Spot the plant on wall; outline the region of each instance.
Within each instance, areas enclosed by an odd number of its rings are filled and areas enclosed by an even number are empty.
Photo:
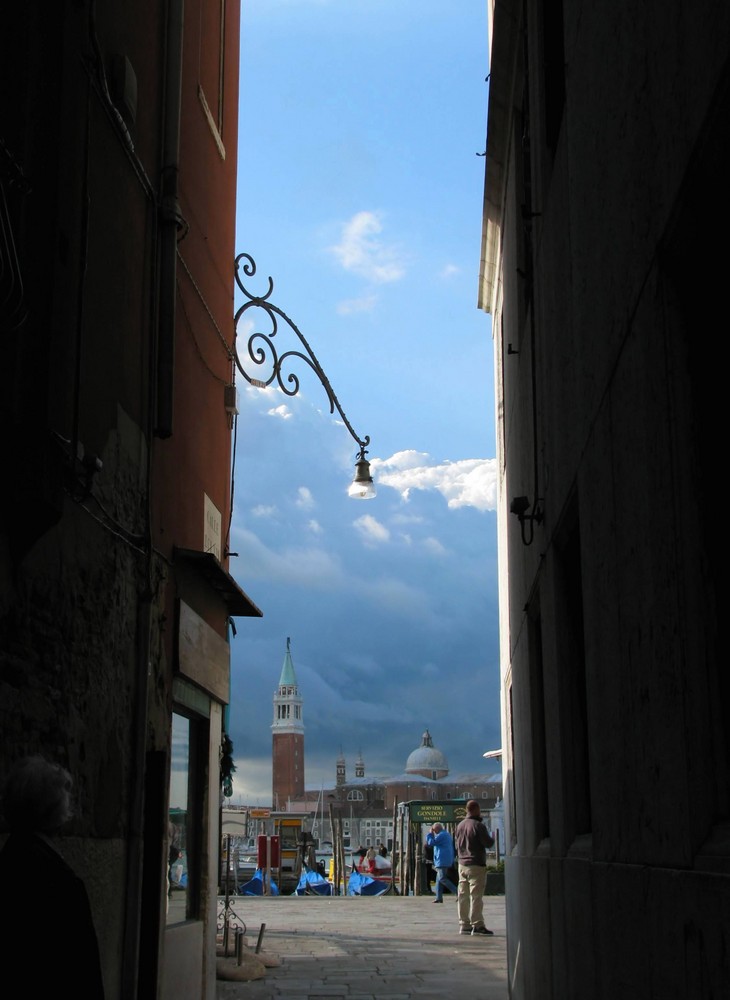
[[[233,758],[233,744],[229,736],[224,733],[221,746],[220,767],[220,779],[224,797],[230,798],[233,793],[233,785],[232,778],[236,768]]]

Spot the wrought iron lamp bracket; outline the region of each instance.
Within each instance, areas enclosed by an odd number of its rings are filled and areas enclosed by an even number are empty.
[[[360,438],[353,429],[321,365],[305,337],[291,318],[270,300],[274,287],[273,279],[268,276],[268,290],[262,295],[253,295],[244,284],[242,273],[247,279],[256,275],[256,265],[252,256],[246,253],[239,253],[235,259],[235,281],[246,300],[234,314],[234,350],[236,367],[248,383],[263,389],[274,383],[288,396],[296,396],[300,388],[300,379],[294,371],[284,372],[284,365],[291,360],[300,359],[313,371],[326,392],[332,415],[336,410],[352,437],[359,446],[359,458],[363,460],[371,437]],[[257,366],[270,365],[267,378],[257,378],[247,372],[242,364],[237,345],[239,323],[246,312],[253,309],[259,309],[265,312],[271,325],[270,333],[266,333],[256,330],[247,338],[247,355],[251,363]],[[281,318],[294,333],[305,351],[290,349],[279,354],[273,339],[277,333],[279,324],[277,317]]]

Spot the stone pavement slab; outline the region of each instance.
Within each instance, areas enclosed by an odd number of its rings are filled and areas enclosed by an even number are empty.
[[[280,960],[277,967],[267,968],[264,978],[247,982],[217,981],[217,1000],[385,1000],[446,1000],[451,997],[478,997],[482,1000],[504,1000],[508,999],[504,896],[484,896],[484,913],[487,926],[494,931],[494,936],[459,936],[455,898],[446,896],[443,905],[434,905],[432,896],[328,897],[290,895],[274,897],[233,897],[230,907],[247,929],[244,938],[248,953],[255,950],[261,927],[265,923],[260,952]],[[234,955],[233,934],[229,954]]]

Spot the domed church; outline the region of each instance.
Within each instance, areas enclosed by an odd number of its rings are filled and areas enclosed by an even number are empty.
[[[427,728],[422,735],[420,744],[408,756],[403,773],[393,776],[368,776],[362,751],[355,758],[354,776],[348,778],[345,756],[341,751],[336,762],[336,787],[324,795],[343,819],[343,828],[346,840],[351,839],[353,845],[371,846],[381,842],[387,845],[392,841],[394,807],[396,803],[410,801],[441,801],[477,799],[481,802],[483,815],[488,816],[500,807],[502,791],[502,774],[473,773],[450,776],[446,755],[435,746],[430,732]],[[491,825],[498,825],[496,814]]]
[[[428,729],[423,733],[421,745],[408,756],[405,769],[405,774],[416,774],[434,780],[446,777],[449,771],[447,759],[443,753],[434,746],[430,733]]]

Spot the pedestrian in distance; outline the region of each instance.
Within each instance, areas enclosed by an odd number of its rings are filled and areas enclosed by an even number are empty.
[[[371,875],[375,875],[377,871],[376,856],[376,852],[374,848],[370,847],[367,850],[361,866],[361,871]]]
[[[0,800],[3,827],[9,834],[0,853],[0,962],[4,984],[13,984],[10,992],[2,991],[7,998],[36,994],[29,981],[40,975],[45,984],[40,992],[82,1000],[105,1000],[98,942],[85,885],[62,856],[53,838],[71,817],[72,778],[68,771],[38,755],[20,759],[11,769],[6,779]],[[34,895],[40,890],[51,894],[57,904],[58,918],[39,938],[34,926]],[[20,984],[26,984],[31,993],[27,994]]]
[[[436,872],[436,896],[433,903],[443,903],[443,889],[447,889],[450,893],[457,894],[457,887],[448,877],[448,871],[454,864],[454,844],[450,833],[445,829],[441,823],[436,822],[431,827],[427,835],[426,842],[429,847],[433,848],[433,866]]]
[[[456,827],[454,838],[458,862],[459,877],[457,898],[460,934],[485,935],[494,934],[485,925],[483,914],[483,899],[486,883],[487,867],[487,852],[494,844],[494,839],[482,820],[479,803],[473,799],[466,803],[466,816]]]

